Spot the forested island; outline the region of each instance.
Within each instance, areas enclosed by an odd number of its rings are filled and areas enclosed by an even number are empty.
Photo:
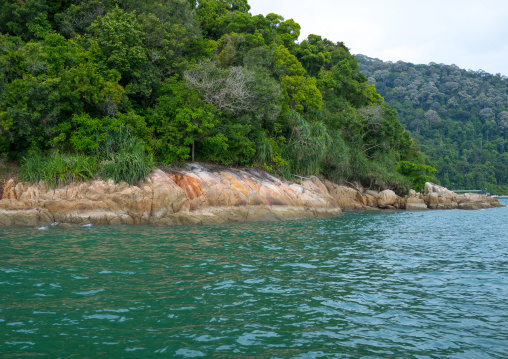
[[[357,55],[362,73],[369,78],[369,84],[375,84],[376,88],[390,106],[397,110],[399,119],[412,136],[420,145],[423,152],[430,157],[432,165],[437,168],[436,177],[441,184],[449,188],[458,189],[472,189],[487,188],[491,193],[508,194],[508,78],[499,74],[493,75],[480,70],[476,71],[460,69],[456,66],[432,63],[428,65],[417,65],[400,61],[393,63],[361,55]]]
[[[2,0],[0,8],[0,150],[5,160],[19,162],[19,179],[33,183],[43,180],[50,186],[99,177],[132,183],[147,176],[156,165],[175,165],[195,161],[233,166],[256,166],[282,177],[317,175],[336,181],[355,181],[368,188],[390,188],[402,193],[411,188],[421,189],[434,170],[399,121],[395,110],[386,103],[360,71],[357,61],[342,42],[333,42],[314,34],[298,44],[301,25],[278,14],[252,15],[247,0],[170,0],[166,2],[122,0],[47,1],[35,0],[13,2]]]

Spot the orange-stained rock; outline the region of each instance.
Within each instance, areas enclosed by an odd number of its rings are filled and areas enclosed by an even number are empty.
[[[167,173],[157,168],[145,181],[131,187],[125,183],[115,184],[112,180],[105,181],[99,180],[50,188],[41,183],[36,185],[29,185],[9,180],[3,186],[3,198],[0,202],[0,225],[40,225],[49,221],[56,221],[65,226],[91,224],[152,223],[154,224],[217,223],[245,220],[336,216],[342,213],[322,182],[314,177],[307,181],[304,186],[281,180],[262,170],[252,168],[238,169],[190,164],[185,168]]]
[[[132,186],[125,189],[120,192],[116,192],[109,195],[106,197],[110,200],[124,213],[134,218],[136,224],[140,224],[149,223],[151,215],[152,205],[152,190],[148,187],[140,188],[136,186]]]
[[[0,210],[19,210],[32,209],[33,207],[31,204],[24,201],[20,201],[15,199],[5,198],[0,201]]]
[[[5,183],[3,188],[2,199],[17,199],[16,196],[15,190],[14,189],[16,185],[16,183],[12,178]]]
[[[162,218],[170,214],[176,213],[180,211],[187,201],[187,197],[185,191],[174,182],[167,174],[157,168],[149,177],[149,181],[153,192],[152,196],[151,217],[156,218]]]
[[[171,174],[169,177],[180,187],[184,190],[186,194],[188,199],[191,200],[195,198],[203,196],[203,192],[198,179],[192,176],[189,176],[185,174]]]
[[[388,189],[382,192],[366,190],[357,184],[355,189],[313,177],[294,183],[279,179],[267,172],[256,168],[238,169],[190,164],[185,168],[166,172],[157,168],[146,180],[131,186],[125,183],[97,180],[89,182],[49,188],[42,183],[33,185],[18,183],[12,180],[5,182],[0,203],[0,225],[35,226],[48,225],[56,221],[64,226],[91,224],[156,224],[160,225],[177,224],[213,224],[239,221],[305,218],[322,218],[341,215],[341,208],[348,210],[371,209],[379,207],[393,209],[417,209],[416,207],[473,209],[500,206],[497,200],[479,195],[457,195],[442,187],[429,184],[425,186],[425,197],[413,191],[403,199]]]

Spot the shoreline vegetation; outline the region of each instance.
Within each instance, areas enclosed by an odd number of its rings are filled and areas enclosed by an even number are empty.
[[[157,166],[172,166],[195,161],[237,167],[258,167],[287,180],[300,176],[318,176],[336,182],[356,182],[367,188],[392,189],[402,196],[411,189],[422,190],[426,181],[432,181],[435,170],[397,118],[396,113],[383,99],[360,71],[358,63],[344,43],[331,41],[314,34],[299,43],[301,25],[278,14],[252,15],[247,0],[179,0],[138,2],[130,0],[97,2],[89,0],[51,3],[35,0],[31,2],[2,2],[0,14],[0,151],[7,160],[19,162],[19,179],[33,184],[43,181],[50,187],[99,178],[132,184],[146,177]]]
[[[426,182],[434,182],[435,168],[397,118],[397,114],[362,73],[357,60],[343,42],[334,42],[313,33],[299,43],[300,24],[279,14],[252,15],[247,0],[169,0],[164,2],[123,0],[59,2],[52,4],[42,0],[28,2],[0,2],[0,155],[4,163],[17,163],[15,171],[23,189],[74,188],[98,182],[97,177],[116,188],[133,187],[141,181],[149,182],[154,170],[199,162],[235,168],[260,168],[288,183],[299,177],[326,179],[332,183],[356,183],[358,189],[392,190],[399,196],[407,196],[411,190],[423,192]],[[5,189],[9,176],[5,173],[3,184]]]
[[[42,182],[34,185],[10,180],[3,185],[0,202],[0,225],[37,227],[54,226],[67,227],[87,225],[147,224],[154,225],[215,224],[246,221],[312,218],[330,218],[340,216],[342,211],[373,210],[482,209],[500,207],[499,201],[486,195],[470,194],[458,195],[440,186],[426,182],[423,194],[412,190],[404,197],[397,196],[392,190],[374,191],[365,189],[359,184],[340,185],[314,176],[300,178],[299,183],[286,181],[258,168],[235,168],[195,163],[190,163],[181,168],[158,168],[144,180],[130,186],[126,183],[116,184],[112,179],[91,181],[51,187]]]

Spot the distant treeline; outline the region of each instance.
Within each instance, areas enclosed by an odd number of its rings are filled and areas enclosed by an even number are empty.
[[[492,75],[482,71],[463,70],[454,65],[445,65],[441,64],[417,65],[400,61],[395,63],[385,62],[362,55],[357,55],[361,71],[391,106],[397,110],[399,119],[421,146],[423,152],[430,157],[433,164],[437,169],[436,176],[442,185],[454,189],[475,189],[486,188],[493,193],[508,194],[508,78],[499,74]]]
[[[368,82],[345,45],[312,35],[299,44],[300,24],[276,14],[252,16],[247,0],[182,0],[148,1],[120,0],[12,1],[0,0],[0,151],[10,158],[21,159],[21,178],[32,181],[43,180],[55,184],[99,176],[132,183],[146,175],[155,164],[173,164],[192,160],[214,162],[227,165],[258,166],[283,176],[321,174],[333,180],[359,181],[366,187],[390,187],[403,192],[411,187],[420,188],[433,172],[392,109]]]

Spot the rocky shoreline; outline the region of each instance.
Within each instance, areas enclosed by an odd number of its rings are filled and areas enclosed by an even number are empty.
[[[343,211],[393,209],[417,210],[436,209],[476,209],[500,207],[499,200],[482,195],[472,194],[458,195],[442,187],[427,182],[424,195],[411,190],[408,196],[400,197],[390,190],[378,192],[364,189],[357,185],[353,188],[313,177],[301,179],[300,183],[293,183],[279,179],[267,172],[256,168],[237,169],[206,165],[188,164],[185,169],[157,169],[144,181],[132,186],[99,180],[53,188],[49,188],[43,184],[31,185],[10,180],[4,184],[0,200],[0,226],[45,226],[53,224],[61,226],[135,224],[168,225],[193,224],[218,224],[242,221],[294,219],[301,218],[328,218],[340,216]]]

